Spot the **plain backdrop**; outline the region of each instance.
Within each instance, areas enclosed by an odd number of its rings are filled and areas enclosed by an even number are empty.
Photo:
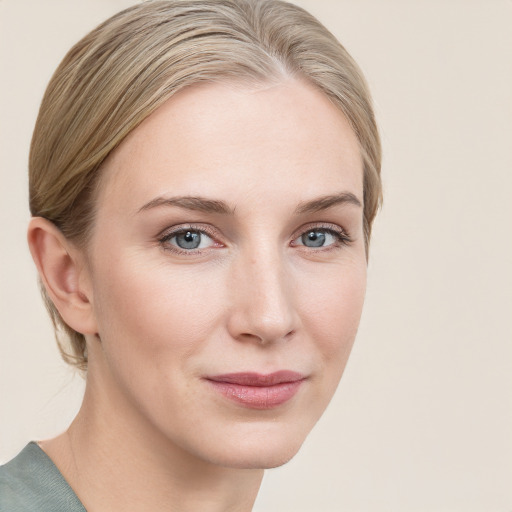
[[[512,1],[506,0],[304,0],[296,2],[316,15],[336,35],[363,68],[372,89],[383,139],[385,205],[377,221],[371,251],[367,300],[358,338],[337,395],[295,459],[284,467],[267,472],[254,511],[355,511],[374,512],[459,511],[512,511],[512,199]],[[0,313],[0,464],[12,458],[30,440],[51,437],[65,429],[78,409],[84,384],[59,358],[50,324],[38,293],[35,271],[24,239],[27,222],[27,157],[31,133],[42,94],[51,74],[70,46],[106,17],[134,2],[123,0],[0,0],[0,140],[1,162],[0,209],[1,240]]]

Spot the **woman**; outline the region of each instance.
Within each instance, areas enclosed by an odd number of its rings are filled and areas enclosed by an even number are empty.
[[[346,364],[357,329],[364,297],[367,257],[372,223],[380,201],[380,145],[369,95],[362,74],[345,50],[321,24],[300,8],[278,0],[187,0],[146,2],[122,12],[102,24],[71,49],[55,73],[44,96],[33,137],[30,158],[30,207],[29,246],[41,278],[43,295],[55,325],[64,359],[84,372],[87,386],[81,410],[67,431],[54,439],[32,443],[0,471],[0,508],[8,510],[251,510],[265,469],[282,465],[293,457],[331,399]]]

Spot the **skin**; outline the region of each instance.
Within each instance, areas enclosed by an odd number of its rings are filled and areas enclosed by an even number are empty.
[[[178,93],[134,130],[104,164],[92,235],[86,251],[78,250],[44,219],[32,219],[28,241],[47,290],[66,322],[86,336],[90,360],[83,406],[66,434],[40,444],[57,465],[89,512],[108,510],[251,510],[265,468],[280,466],[295,454],[333,396],[348,358],[356,334],[364,298],[366,275],[362,204],[363,198],[362,165],[358,142],[346,119],[323,94],[304,82],[292,80],[251,89],[223,84],[196,85]],[[268,373],[285,369],[300,372],[304,378],[296,395],[281,406],[257,411],[231,401],[213,389],[205,377],[234,372]],[[176,196],[190,196],[225,202],[231,213],[201,211],[164,202]],[[181,228],[206,231],[199,249],[180,249],[172,231]],[[305,203],[343,193],[342,199],[313,211],[296,212]],[[302,235],[312,232],[325,237],[323,246],[307,247]]]

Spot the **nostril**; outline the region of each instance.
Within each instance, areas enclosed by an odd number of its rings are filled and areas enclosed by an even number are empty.
[[[295,332],[295,330],[290,330],[290,331],[284,334],[276,334],[268,336],[260,335],[261,336],[256,336],[258,339],[260,344],[262,345],[266,345],[277,342],[288,341],[292,338]]]

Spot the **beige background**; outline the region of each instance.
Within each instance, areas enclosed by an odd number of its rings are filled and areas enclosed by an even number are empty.
[[[336,398],[296,458],[284,467],[267,473],[255,510],[260,511],[512,511],[512,245],[511,241],[512,141],[512,2],[503,0],[305,0],[298,2],[320,18],[333,31],[361,65],[372,87],[384,142],[385,207],[377,223],[372,249],[366,309],[356,345]],[[1,156],[0,217],[1,232],[0,315],[0,463],[9,460],[30,440],[52,436],[65,428],[79,406],[82,383],[59,360],[50,325],[38,295],[36,277],[25,242],[25,229],[28,218],[26,167],[29,141],[39,102],[50,75],[71,44],[109,15],[133,2],[121,0],[0,0],[0,144]]]

